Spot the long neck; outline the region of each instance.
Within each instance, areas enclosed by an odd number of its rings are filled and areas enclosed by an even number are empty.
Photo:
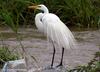
[[[43,16],[43,13],[38,13],[37,15],[36,13],[35,21],[36,23],[40,23]]]
[[[43,30],[43,25],[41,20],[44,14],[42,13],[38,13],[35,18],[35,22],[36,26],[41,33]]]
[[[49,11],[46,6],[45,8],[44,6],[43,11],[45,13],[49,13]]]

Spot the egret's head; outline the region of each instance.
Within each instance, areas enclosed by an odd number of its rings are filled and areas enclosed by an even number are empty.
[[[36,9],[46,12],[48,12],[48,10],[46,6],[42,4],[38,5],[35,5],[27,7],[30,9]]]

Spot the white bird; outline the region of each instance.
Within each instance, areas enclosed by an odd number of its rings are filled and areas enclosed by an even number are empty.
[[[61,61],[59,65],[56,67],[64,65],[62,64],[63,60],[64,48],[67,49],[73,48],[75,44],[75,39],[72,33],[71,32],[64,23],[60,20],[58,16],[52,13],[49,13],[49,11],[45,5],[41,4],[40,5],[36,5],[30,6],[27,8],[33,9],[37,9],[42,11],[44,13],[38,13],[35,18],[35,23],[39,31],[43,33],[43,34],[47,36],[47,39],[48,37],[51,41],[53,45],[54,50],[52,60],[51,67],[53,67],[53,65],[55,53],[56,49],[55,51],[55,44],[62,48],[62,54]]]

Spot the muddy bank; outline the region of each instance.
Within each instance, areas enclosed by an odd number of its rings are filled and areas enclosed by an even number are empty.
[[[84,65],[88,63],[94,56],[94,53],[98,51],[100,46],[100,30],[95,30],[97,31],[87,31],[77,32],[73,32],[74,35],[77,40],[78,44],[78,48],[76,49],[69,50],[65,50],[64,59],[64,66],[67,67],[72,68],[79,65]],[[41,34],[35,30],[31,29],[24,29],[26,30],[21,29],[19,33],[22,38],[22,43],[28,55],[34,56],[36,59],[38,63],[39,67],[45,67],[50,66],[51,62],[52,55],[53,51],[52,45],[46,40],[46,37],[45,37]],[[16,38],[15,36],[17,35],[13,36],[15,34],[10,30],[6,30],[8,31],[1,31],[4,35],[3,34],[4,41],[3,41],[5,45],[9,46],[9,47],[14,49],[18,51],[19,52],[21,51],[20,48],[19,42],[15,40],[17,39]],[[61,49],[60,48],[56,48],[56,53],[54,65],[55,66],[59,64],[60,60],[61,53]],[[37,67],[33,65],[36,65],[30,57],[26,57],[28,58],[29,68],[35,67]],[[1,45],[3,43],[1,42],[0,42]]]

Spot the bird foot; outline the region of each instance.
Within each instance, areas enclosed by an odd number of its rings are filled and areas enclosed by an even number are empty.
[[[56,66],[56,68],[64,66],[62,65],[64,64],[60,64]]]
[[[48,66],[44,69],[54,69],[54,67],[52,66]]]

